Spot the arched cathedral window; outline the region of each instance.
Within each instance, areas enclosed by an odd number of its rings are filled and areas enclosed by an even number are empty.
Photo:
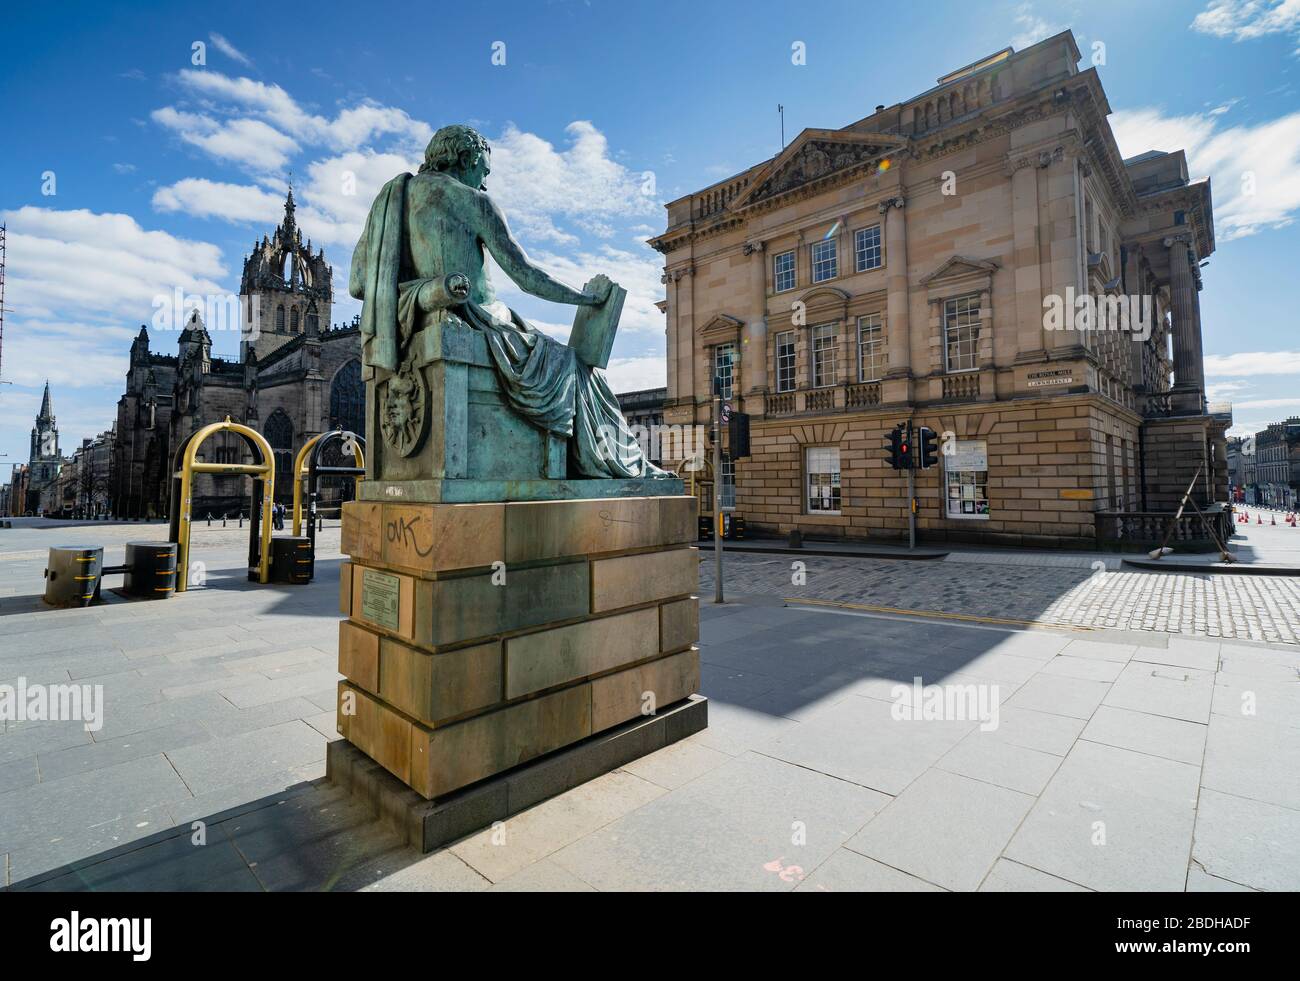
[[[291,308],[290,317],[290,328],[292,332],[297,333],[299,330],[299,311],[296,306]]]
[[[272,449],[275,462],[277,485],[292,488],[292,476],[294,429],[293,424],[283,409],[277,408],[268,418],[263,430],[263,434]]]
[[[329,415],[331,427],[338,427],[362,435],[365,431],[364,390],[361,374],[361,365],[358,360],[352,359],[343,365],[335,375],[330,387],[330,402]]]
[[[285,309],[282,304],[277,307],[276,314],[275,329],[280,332],[283,332],[285,328]]]

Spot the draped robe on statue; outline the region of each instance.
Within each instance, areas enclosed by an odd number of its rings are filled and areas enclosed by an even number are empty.
[[[437,306],[484,334],[504,396],[512,408],[535,426],[567,439],[570,477],[607,478],[664,477],[672,476],[646,460],[601,369],[583,363],[571,348],[542,333],[499,300],[484,306],[467,299],[448,299]],[[444,295],[445,276],[434,279],[404,279],[405,190],[411,175],[403,174],[386,184],[372,205],[356,255],[365,261],[361,271],[354,259],[353,278],[361,274],[364,299],[360,327],[368,364],[396,372],[411,336],[422,327],[430,296]]]

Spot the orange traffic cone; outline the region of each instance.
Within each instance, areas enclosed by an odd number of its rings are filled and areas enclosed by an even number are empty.
[[[1274,514],[1271,518],[1271,525],[1276,526],[1276,518]]]
[[[1261,525],[1263,524],[1262,520],[1262,516],[1257,516],[1257,524]]]

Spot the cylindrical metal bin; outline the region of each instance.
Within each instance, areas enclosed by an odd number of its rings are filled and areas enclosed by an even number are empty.
[[[130,542],[125,548],[124,592],[132,597],[144,599],[166,599],[175,592],[177,568],[177,544],[170,542]]]
[[[55,607],[86,607],[99,598],[103,564],[103,548],[92,546],[51,546],[49,550],[45,575],[46,582],[44,596],[45,602]]]
[[[274,583],[306,584],[311,581],[313,570],[313,551],[312,544],[306,536],[280,536],[272,539],[270,579]]]

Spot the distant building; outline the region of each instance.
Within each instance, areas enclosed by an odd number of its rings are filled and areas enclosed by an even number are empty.
[[[1254,503],[1254,485],[1256,481],[1255,436],[1231,437],[1227,439],[1227,463],[1230,485],[1234,500],[1246,503]]]
[[[80,447],[63,464],[56,479],[41,489],[41,510],[47,515],[74,518],[95,518],[106,515],[111,511],[111,477],[116,431],[108,430],[92,438],[84,438]]]
[[[364,388],[361,378],[359,330],[355,324],[329,329],[332,306],[332,271],[323,253],[302,240],[290,190],[282,222],[270,237],[264,236],[246,259],[240,286],[241,336],[239,361],[212,357],[212,339],[201,317],[193,312],[179,336],[175,355],[151,353],[149,331],[143,326],[132,345],[125,391],[118,403],[112,496],[118,516],[161,519],[167,512],[174,459],[184,440],[204,426],[229,418],[258,430],[268,440],[276,460],[275,498],[286,503],[292,499],[292,466],[298,451],[310,437],[338,426],[364,434]],[[193,515],[234,513],[247,507],[250,484],[245,476],[197,475],[192,507]],[[221,432],[205,442],[199,456],[209,462],[252,463],[242,438]]]
[[[1255,436],[1255,448],[1257,479],[1260,495],[1258,503],[1274,506],[1292,508],[1296,507],[1300,488],[1300,417],[1292,417],[1284,421],[1272,424]]]
[[[915,521],[926,540],[1087,547],[1130,512],[1173,512],[1197,473],[1193,494],[1201,506],[1228,499],[1224,435],[1231,416],[1205,403],[1200,266],[1216,250],[1210,182],[1190,178],[1184,150],[1122,157],[1108,120],[1111,110],[1096,67],[1084,66],[1073,35],[1066,31],[1019,51],[1006,49],[940,77],[934,87],[839,128],[805,128],[777,155],[667,204],[667,228],[648,243],[664,256],[667,363],[666,421],[684,427],[707,427],[715,388],[751,418],[751,458],[722,463],[720,479],[753,530],[835,537],[906,538],[911,509],[905,476],[887,464],[886,434],[908,420],[940,433],[945,449],[936,465],[916,472]],[[704,501],[714,493],[706,480],[697,490]]]
[[[21,513],[40,513],[43,491],[56,481],[63,463],[59,445],[59,433],[53,410],[48,380],[44,389],[41,406],[31,433],[26,501]]]
[[[667,388],[656,388],[625,393],[616,395],[619,405],[628,424],[633,427],[641,427],[637,431],[642,438],[642,446],[648,459],[657,465],[661,463],[661,448],[656,428],[664,426],[664,403],[667,392]]]

